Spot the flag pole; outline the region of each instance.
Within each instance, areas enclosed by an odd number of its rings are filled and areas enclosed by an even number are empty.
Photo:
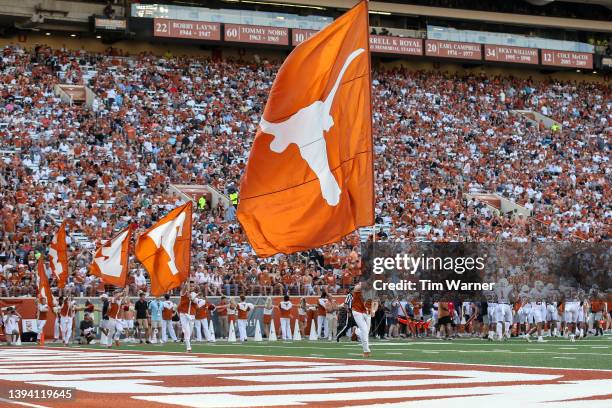
[[[372,164],[372,180],[373,184],[372,189],[372,205],[374,231],[376,235],[375,209],[375,194],[376,194],[374,185],[376,180],[375,176],[374,161],[375,163],[374,148],[374,138],[373,119],[372,115],[373,111],[372,92],[372,73],[371,62],[370,39],[369,12],[369,0],[361,0],[365,2],[366,10],[365,16],[367,33],[366,31],[368,71],[368,82],[370,109],[370,116],[369,120],[370,126],[371,150]]]

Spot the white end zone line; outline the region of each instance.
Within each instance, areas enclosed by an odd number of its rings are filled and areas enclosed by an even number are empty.
[[[115,352],[130,353],[145,353],[168,354],[180,354],[190,356],[199,354],[219,356],[221,355],[226,356],[242,357],[285,358],[331,360],[341,360],[368,362],[380,362],[389,363],[396,362],[426,364],[451,365],[473,366],[482,367],[490,367],[494,368],[499,367],[530,369],[556,370],[577,371],[593,371],[612,372],[612,369],[598,369],[576,368],[553,367],[531,366],[525,366],[494,364],[461,363],[451,362],[430,362],[414,360],[390,360],[378,359],[348,358],[319,357],[297,356],[278,355],[246,354],[221,353],[207,352],[193,352],[191,353],[172,351],[140,350],[132,350],[110,349]],[[84,347],[78,351],[88,350],[104,352],[109,349],[99,349]],[[46,348],[66,351],[71,350],[64,347],[45,347]],[[6,348],[8,351],[12,348]],[[0,350],[4,349],[0,347]]]

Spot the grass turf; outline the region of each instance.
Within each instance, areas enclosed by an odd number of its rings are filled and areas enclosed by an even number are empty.
[[[403,361],[462,363],[490,365],[507,365],[531,367],[600,369],[612,370],[612,335],[601,337],[592,337],[572,343],[565,339],[550,339],[545,343],[529,343],[524,340],[514,339],[502,342],[492,342],[475,339],[456,339],[451,342],[434,339],[371,341],[372,359]],[[361,359],[361,345],[354,342],[350,342],[346,340],[339,343],[324,341],[267,342],[229,343],[221,339],[214,343],[192,343],[193,352],[200,353],[283,356]],[[185,347],[183,343],[154,344],[150,345],[142,344],[121,343],[120,349],[166,352],[185,352]],[[98,345],[80,347],[102,348]]]

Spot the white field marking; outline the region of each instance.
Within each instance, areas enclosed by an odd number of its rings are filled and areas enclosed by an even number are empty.
[[[450,387],[431,389],[389,390],[384,392],[383,397],[391,399],[412,398],[453,398],[449,401],[454,405],[486,407],[491,406],[508,407],[507,401],[512,401],[512,406],[523,406],[528,407],[543,406],[542,402],[555,400],[546,404],[547,408],[555,408],[566,407],[565,400],[589,397],[606,394],[610,385],[609,380],[583,380],[557,384],[466,387]],[[249,407],[258,406],[283,406],[302,405],[306,403],[328,403],[348,401],[371,400],[381,399],[381,391],[367,391],[355,392],[351,392],[320,394],[287,394],[265,395],[203,394],[139,396],[132,397],[141,400],[199,408]],[[440,407],[440,400],[428,400],[404,401],[400,406],[431,407]],[[464,396],[462,404],[455,404],[459,396]],[[606,405],[598,405],[609,407],[609,400]],[[589,400],[589,408],[593,406]]]
[[[290,383],[296,381],[323,381],[332,379],[343,378],[363,377],[365,374],[368,377],[391,377],[413,375],[428,375],[429,371],[425,370],[421,371],[396,370],[392,371],[364,371],[348,371],[351,367],[347,366],[346,372],[324,373],[300,374],[298,373],[289,375],[285,374],[248,376],[238,375],[230,372],[228,376],[220,376],[219,378],[230,380],[265,382]]]
[[[20,364],[35,364],[40,363],[42,357],[48,362],[59,362],[63,363],[74,362],[91,362],[91,363],[108,361],[109,358],[115,361],[149,361],[154,362],[160,360],[154,356],[146,355],[140,357],[136,355],[125,356],[117,355],[91,356],[91,353],[84,352],[77,355],[72,354],[68,355],[40,356],[27,357],[19,356]],[[180,362],[187,362],[196,361],[200,363],[235,362],[244,362],[247,360],[238,361],[232,358],[219,357],[213,358],[200,358],[200,360],[194,360],[194,358],[189,358],[189,354],[182,357],[169,356],[168,360]],[[0,364],[5,363],[14,365],[14,360],[15,356],[0,358]]]
[[[546,349],[536,349],[528,348],[525,350],[532,351],[543,351]]]
[[[262,347],[266,349],[272,347],[275,349],[304,349],[321,350],[321,347],[298,346],[290,347],[280,345],[268,346],[267,345],[261,346],[253,346],[249,345],[244,347],[248,348],[258,348]],[[392,351],[421,351],[421,349],[416,350],[412,349],[398,348],[381,348],[377,346],[372,346],[373,350]],[[539,353],[528,351],[497,350],[486,350],[487,353],[494,352],[503,352],[521,354],[528,354]],[[456,352],[460,349],[445,349],[441,350],[437,349],[432,351],[447,352]],[[347,349],[335,347],[325,347],[324,350],[338,350],[347,351]],[[468,353],[482,353],[484,350],[464,350]],[[602,356],[606,354],[585,352],[579,354],[591,355],[589,354]],[[561,354],[563,353],[552,351],[540,352],[546,354]],[[442,345],[449,346],[449,343],[439,343]],[[523,347],[527,343],[522,343]],[[258,355],[256,354],[248,354],[251,355]],[[495,345],[499,347],[499,344]],[[553,347],[551,350],[555,350]],[[562,350],[564,348],[558,348]]]
[[[12,400],[10,399],[0,398],[0,402],[5,402],[9,404],[13,404],[32,408],[48,408],[48,407],[40,405],[34,404],[18,401]]]
[[[441,352],[439,351],[435,351],[421,350],[422,353],[431,354],[438,354]]]
[[[9,370],[5,370],[0,367],[0,373],[9,372],[16,372],[13,370],[23,370],[30,369],[34,371],[40,372],[59,371],[57,369],[62,369],[60,371],[68,371],[72,370],[76,371],[84,367],[88,372],[92,366],[91,371],[97,371],[94,369],[101,367],[100,364],[76,364],[70,363],[66,364],[56,363],[54,364],[41,364],[16,368],[12,368]],[[239,364],[241,368],[254,367],[303,367],[305,362],[291,361],[252,361],[254,362],[243,363]],[[154,363],[157,365],[200,365],[203,363],[195,362],[190,362],[162,361]],[[142,366],[144,362],[133,362],[117,363],[113,361],[113,367],[126,368],[128,369],[133,366]],[[233,368],[236,364],[206,364],[206,368]],[[308,364],[314,366],[320,365],[323,366],[333,365],[333,363],[322,363],[318,364],[312,363]]]
[[[385,352],[385,354],[392,355],[402,355],[405,353],[395,352]]]
[[[558,349],[563,350],[575,350],[578,348],[574,347],[561,347]]]
[[[447,400],[452,403],[452,405],[460,407],[487,407],[496,406],[504,408],[515,407],[519,406],[532,407],[573,408],[584,408],[586,402],[589,408],[610,408],[610,400],[578,400],[574,401],[568,400],[563,401],[562,399],[551,402],[540,403],[533,401],[521,401],[518,405],[514,404],[514,395],[511,399],[503,400],[495,400],[496,394],[489,395],[458,397]],[[434,400],[408,401],[389,403],[377,403],[361,405],[351,405],[342,408],[408,408],[412,407],[427,408],[438,408],[443,404],[440,400],[432,399]],[[538,390],[529,390],[530,393],[534,393]],[[512,400],[512,404],[508,403]]]
[[[557,357],[552,357],[555,359],[559,359],[574,360],[577,358],[573,357],[567,357],[563,356],[559,356]]]
[[[424,345],[443,345],[448,344],[437,339],[436,340],[426,341],[417,341],[407,340],[399,342],[381,342],[371,341],[369,344],[379,346],[410,346],[408,347]],[[495,347],[501,343],[497,341],[493,342],[483,341],[469,341],[454,339],[451,344],[457,344],[462,346],[481,347]],[[547,342],[554,346],[571,344],[567,339],[556,339],[548,337],[543,337]],[[604,344],[606,340],[579,340],[579,344],[572,344],[574,346],[583,347],[595,344]],[[521,346],[525,344],[525,340],[521,338],[522,339],[514,339],[503,341],[503,346]],[[359,344],[340,343],[341,345],[348,346],[358,346]],[[333,344],[331,343],[322,343],[325,344]]]
[[[0,374],[4,373],[6,374],[15,373],[22,374],[26,373],[51,372],[90,371],[109,371],[118,370],[123,368],[128,369],[131,367],[142,367],[154,363],[149,360],[139,363],[134,362],[120,365],[115,363],[102,365],[96,364],[91,367],[87,366],[67,364],[68,365],[59,364],[22,367],[18,367],[9,369],[0,369]],[[269,371],[274,370],[278,371],[292,368],[303,369],[305,362],[295,361],[258,361],[237,363],[221,364],[206,364],[195,362],[173,361],[161,361],[153,364],[156,366],[179,366],[183,367],[190,366],[194,366],[207,369],[234,368],[239,364],[240,369],[253,369],[259,367],[273,367],[266,369]],[[307,365],[315,367],[322,367],[335,366],[338,364],[330,363],[319,363],[309,362]]]
[[[360,356],[364,355],[361,353],[348,353],[348,355]]]
[[[596,349],[606,349],[610,347],[608,346],[591,346],[591,348]]]
[[[233,370],[225,369],[210,369],[206,367],[200,367],[179,365],[169,366],[145,365],[129,368],[133,372],[121,373],[102,373],[98,371],[110,371],[113,367],[104,367],[105,369],[90,373],[78,373],[79,370],[69,369],[78,372],[71,374],[54,374],[57,370],[49,370],[45,369],[34,372],[23,373],[23,371],[6,373],[5,375],[0,375],[0,380],[13,381],[39,381],[82,380],[93,379],[149,377],[195,375],[261,375],[269,373],[283,373],[289,382],[293,373],[297,374],[304,373],[318,373],[322,375],[340,370],[351,371],[358,371],[381,372],[383,376],[387,373],[399,373],[393,375],[400,375],[404,372],[411,372],[415,370],[425,371],[427,369],[404,366],[383,365],[379,366],[363,365],[353,365],[339,364],[309,367],[310,362],[299,362],[300,364],[290,368],[286,367],[274,369],[270,368],[252,369],[245,368],[240,364],[233,365]]]
[[[68,366],[76,366],[80,367],[93,366],[99,366],[100,364],[108,362],[110,358],[96,360],[92,361],[87,359],[79,360],[68,359],[62,360],[48,360],[43,358],[38,358],[37,362],[32,361],[28,362],[20,362],[19,366],[24,368],[33,367],[39,368],[42,360],[47,364],[55,366],[59,366],[63,365]],[[119,358],[117,359],[112,359],[114,364],[130,364],[146,362],[153,363],[158,363],[153,359],[123,359]],[[217,363],[208,363],[204,361],[172,359],[168,359],[166,362],[178,364],[178,363],[187,364],[202,364],[213,365]],[[7,367],[15,367],[14,359],[12,363],[6,362],[0,363],[0,369]]]
[[[386,387],[429,386],[440,384],[467,384],[478,383],[482,384],[500,382],[513,383],[519,381],[529,382],[542,381],[551,381],[563,377],[559,375],[527,374],[523,373],[486,372],[477,370],[449,371],[433,370],[425,374],[433,378],[417,379],[405,379],[374,381],[361,381],[321,382],[315,378],[304,378],[297,376],[294,383],[239,384],[235,385],[207,386],[165,386],[163,381],[144,380],[97,380],[77,382],[64,381],[56,382],[33,382],[33,384],[55,387],[73,387],[80,391],[98,393],[154,394],[199,394],[284,391],[325,390],[361,388],[365,386],[380,388]],[[440,380],[438,376],[444,376],[453,377]],[[363,372],[361,376],[368,376],[368,372]],[[422,375],[421,371],[412,374]],[[249,377],[246,381],[252,381]]]
[[[585,371],[595,371],[612,372],[612,369],[571,368],[563,367],[523,366],[518,365],[496,364],[459,363],[453,362],[426,362],[418,360],[401,360],[402,363],[428,364],[443,365],[460,365],[465,366],[488,367],[496,368],[497,367],[518,368],[522,369],[529,368],[547,370]],[[276,355],[255,354],[249,353],[248,357],[254,358],[287,357],[292,357],[300,359],[312,359],[316,357],[301,356],[297,357],[278,354]],[[180,354],[186,356],[194,356],[199,354],[208,355],[213,355],[218,356],[219,354],[205,351],[188,354],[184,352],[172,351],[163,351],[161,355],[169,355]],[[342,358],[332,357],[318,357],[317,360],[363,361],[362,357],[358,359],[347,357]],[[136,351],[115,349],[114,352],[123,353],[155,353],[159,356],[160,351],[154,350],[140,350]],[[246,354],[222,353],[223,356],[229,356],[244,357]],[[378,359],[368,359],[368,362],[381,362],[388,363],[390,360]],[[100,349],[91,348],[89,349],[95,352]],[[63,348],[57,348],[60,350],[66,350]]]
[[[527,344],[524,339],[519,341],[492,342],[472,343],[459,342],[453,339],[452,343],[436,341],[434,342],[410,342],[394,343],[380,342],[378,343],[370,342],[370,345],[379,348],[389,347],[404,346],[408,349],[423,345],[430,346],[445,346],[454,345],[462,347],[467,346],[479,347],[483,346],[487,348],[492,347],[499,347],[502,343],[504,347],[523,346]],[[556,347],[570,344],[570,341],[554,341],[546,338],[547,347]],[[350,344],[341,344],[339,345],[346,348],[361,347],[360,343]],[[573,344],[574,347],[592,347],[592,344],[585,344],[581,339],[580,344]],[[601,340],[592,342],[600,344],[604,341]],[[255,347],[264,347],[259,345],[252,345]],[[296,348],[301,346],[295,346]]]

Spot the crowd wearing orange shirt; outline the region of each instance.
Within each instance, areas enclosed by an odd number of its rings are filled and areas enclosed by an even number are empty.
[[[105,285],[87,273],[93,247],[130,223],[142,231],[179,202],[169,189],[169,183],[208,184],[224,193],[237,188],[268,91],[279,65],[266,60],[256,63],[186,58],[165,59],[146,54],[123,57],[38,46],[32,50],[10,45],[2,50],[0,65],[0,216],[0,296],[34,295],[32,272],[61,221],[68,220],[71,278],[61,294],[79,296],[102,294]],[[395,69],[374,72],[373,90],[376,208],[379,240],[476,241],[592,240],[603,241],[610,239],[610,169],[611,90],[609,85],[525,79],[481,74],[468,75]],[[192,265],[206,272],[205,294],[317,295],[323,292],[344,294],[356,280],[360,270],[359,233],[312,253],[258,260],[253,254],[232,211],[209,209],[197,213],[194,223]],[[495,192],[533,211],[533,217],[520,218],[494,214],[482,203],[464,199],[465,192]],[[98,97],[92,107],[64,104],[52,91],[57,83],[87,84]],[[526,118],[510,115],[510,109],[529,109],[548,115],[563,125],[556,131],[529,124]],[[137,265],[130,260],[130,294],[136,294]]]

